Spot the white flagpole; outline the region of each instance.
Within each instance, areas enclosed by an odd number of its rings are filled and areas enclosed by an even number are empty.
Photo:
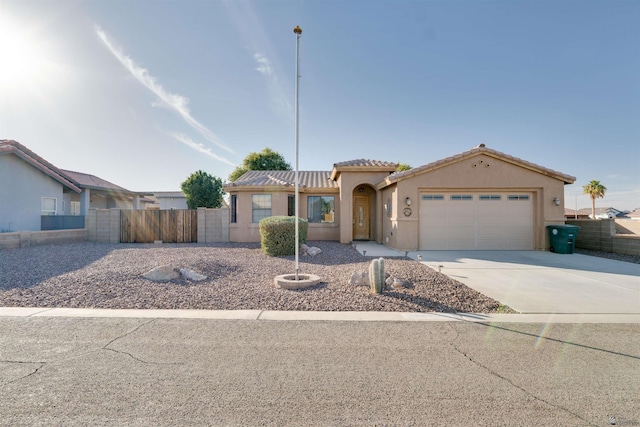
[[[296,26],[293,31],[296,35],[296,67],[295,72],[296,76],[295,89],[295,280],[299,281],[299,179],[298,175],[299,165],[299,113],[298,105],[299,93],[299,43],[302,32],[300,27]]]

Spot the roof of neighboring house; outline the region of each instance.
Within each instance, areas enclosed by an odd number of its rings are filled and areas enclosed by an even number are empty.
[[[16,141],[10,140],[0,140],[0,155],[13,154],[20,158],[32,166],[49,176],[56,181],[60,183],[65,187],[80,194],[82,190],[76,185],[65,175],[63,171],[47,161]]]
[[[612,207],[599,207],[601,208],[596,208],[595,211],[596,215],[601,214],[607,214],[610,212],[617,212],[616,216],[617,215],[623,213],[623,212],[619,210]],[[592,214],[592,208],[582,208],[578,210],[579,215],[580,213],[589,215]]]
[[[483,143],[472,149],[459,154],[455,155],[418,167],[405,171],[393,173],[377,186],[382,188],[401,180],[433,170],[461,161],[479,154],[484,154],[516,165],[557,179],[561,180],[566,184],[571,184],[575,182],[576,178],[541,166],[506,154],[486,147]]]
[[[224,185],[225,188],[231,188],[236,189],[239,187],[295,187],[295,171],[248,171],[235,181]],[[298,171],[299,187],[305,189],[338,189],[337,183],[329,179],[331,173],[327,171]]]
[[[61,171],[67,176],[77,185],[82,188],[86,188],[96,190],[101,190],[128,194],[133,195],[138,194],[98,177],[90,174],[66,170]]]
[[[626,217],[633,218],[640,218],[640,208],[639,208],[625,214]]]

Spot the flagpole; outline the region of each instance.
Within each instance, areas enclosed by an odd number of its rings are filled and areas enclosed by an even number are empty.
[[[299,100],[299,44],[302,31],[300,27],[296,26],[293,31],[296,35],[296,66],[295,73],[296,77],[295,86],[295,280],[299,281],[299,178],[298,174],[299,170]]]

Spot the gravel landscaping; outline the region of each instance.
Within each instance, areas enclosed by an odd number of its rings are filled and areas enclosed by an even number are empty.
[[[294,272],[294,257],[270,257],[263,254],[259,244],[178,245],[106,244],[87,243],[31,247],[0,251],[0,306],[98,308],[155,309],[237,309],[335,311],[463,312],[486,313],[512,311],[499,303],[444,275],[405,257],[386,258],[386,270],[394,276],[408,280],[413,286],[387,290],[382,294],[370,294],[368,286],[348,284],[353,272],[365,272],[372,258],[362,256],[351,246],[333,242],[309,242],[323,251],[315,257],[300,257],[300,273],[320,275],[322,282],[316,286],[302,290],[287,290],[275,288],[273,281],[275,276]],[[191,282],[182,278],[171,282],[155,283],[141,276],[151,269],[165,264],[190,269],[208,276],[203,282]]]

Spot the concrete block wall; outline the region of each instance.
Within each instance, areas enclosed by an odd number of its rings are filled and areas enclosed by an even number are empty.
[[[87,229],[72,229],[70,230],[29,231],[6,233],[0,233],[0,249],[7,249],[60,243],[83,242],[87,240]]]
[[[205,208],[198,208],[198,243],[212,243],[229,242],[230,209],[228,208],[211,209]]]
[[[85,225],[87,229],[87,240],[102,243],[120,243],[120,209],[90,209],[85,221]]]
[[[622,254],[640,256],[640,236],[636,235],[617,235],[613,237],[612,248],[612,252]]]
[[[585,220],[567,220],[565,224],[575,225],[581,227],[576,238],[576,248],[588,249],[593,250],[632,255],[640,255],[640,236],[636,235],[620,234],[616,234],[616,223],[614,219],[609,219],[591,220],[587,219]]]

